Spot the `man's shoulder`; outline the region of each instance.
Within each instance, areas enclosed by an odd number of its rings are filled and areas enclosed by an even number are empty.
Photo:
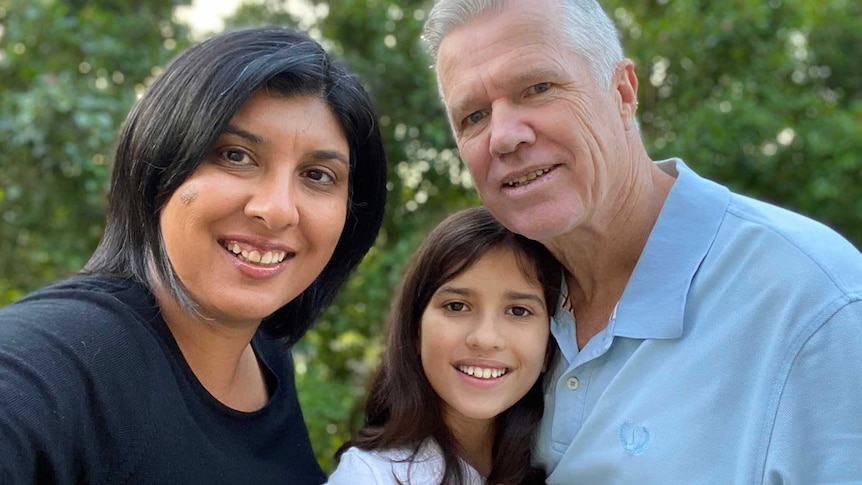
[[[843,291],[857,292],[862,291],[862,255],[856,247],[835,230],[811,218],[773,204],[733,193],[727,212],[726,228],[729,236],[736,245],[758,247],[760,258],[773,259],[789,270],[789,265],[800,264],[814,274],[819,274],[829,279]]]

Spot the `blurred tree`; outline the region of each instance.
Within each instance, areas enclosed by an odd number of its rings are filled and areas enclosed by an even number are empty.
[[[655,158],[679,156],[705,176],[723,182],[735,190],[807,214],[837,229],[859,247],[862,242],[862,199],[858,188],[862,185],[862,67],[847,54],[862,51],[862,31],[858,29],[862,3],[843,0],[775,0],[757,3],[734,0],[673,2],[666,0],[643,1],[609,0],[605,4],[621,27],[628,55],[636,60],[641,85],[639,110],[643,134]]]
[[[18,298],[24,293],[79,270],[100,238],[104,221],[104,202],[115,135],[134,99],[162,64],[185,45],[185,27],[171,22],[174,0],[144,2],[109,0],[98,1],[0,0],[0,147],[0,280],[0,305]]]

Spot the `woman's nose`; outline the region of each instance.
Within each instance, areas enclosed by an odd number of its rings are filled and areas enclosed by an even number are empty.
[[[248,217],[259,220],[269,229],[275,231],[291,226],[295,226],[299,220],[299,213],[297,205],[297,196],[294,184],[289,177],[272,177],[254,188],[245,207],[245,213]]]

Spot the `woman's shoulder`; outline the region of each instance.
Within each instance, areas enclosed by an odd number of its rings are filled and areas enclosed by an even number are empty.
[[[3,358],[2,367],[23,375],[26,368],[43,376],[54,375],[60,380],[101,368],[110,368],[120,365],[125,369],[133,356],[153,346],[141,343],[153,341],[150,332],[142,322],[146,319],[158,317],[158,310],[154,302],[148,299],[149,292],[141,285],[131,281],[101,276],[77,276],[68,280],[43,288],[0,310],[0,354]]]
[[[100,275],[79,275],[43,288],[30,294],[0,310],[0,332],[25,331],[34,327],[45,330],[58,326],[62,326],[64,334],[75,334],[81,331],[87,332],[91,326],[97,326],[101,332],[110,332],[112,323],[128,320],[130,315],[155,315],[158,311],[154,300],[148,290],[142,285],[132,280],[121,279]]]

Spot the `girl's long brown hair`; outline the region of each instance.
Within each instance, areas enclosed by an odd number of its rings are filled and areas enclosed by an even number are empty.
[[[448,217],[432,231],[413,256],[401,282],[387,327],[387,345],[371,384],[365,410],[365,423],[354,438],[343,445],[337,452],[336,457],[352,446],[367,450],[384,450],[394,448],[412,448],[413,453],[408,461],[415,456],[424,441],[431,437],[440,446],[445,464],[441,484],[459,484],[465,482],[459,458],[460,447],[443,420],[439,398],[425,376],[419,355],[421,318],[427,305],[437,289],[469,268],[492,248],[508,248],[514,252],[523,273],[542,286],[549,315],[553,314],[561,279],[560,265],[542,245],[511,232],[498,223],[484,207],[477,207],[461,211]],[[494,484],[544,483],[545,474],[531,466],[530,459],[536,430],[543,413],[543,379],[539,378],[526,395],[496,418],[492,468],[486,482]]]

